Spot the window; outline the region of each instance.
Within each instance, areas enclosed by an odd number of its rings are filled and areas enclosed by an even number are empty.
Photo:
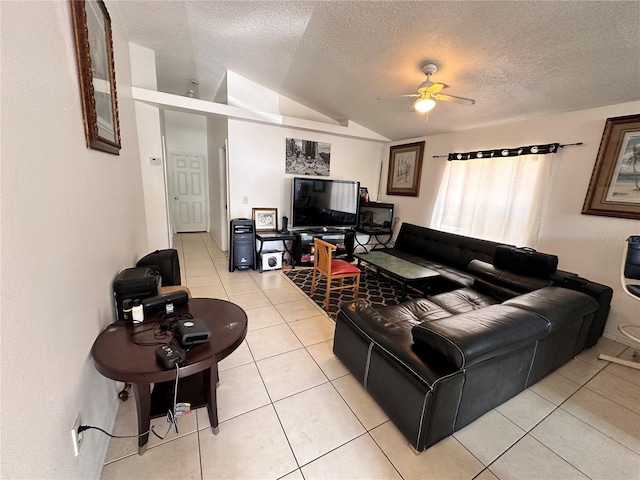
[[[551,155],[525,155],[500,158],[480,158],[463,161],[449,161],[443,177],[432,216],[431,227],[458,234],[523,246],[532,246],[536,243],[543,211],[546,188],[550,173]]]

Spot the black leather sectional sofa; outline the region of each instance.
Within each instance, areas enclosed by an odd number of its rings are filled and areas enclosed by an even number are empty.
[[[438,231],[404,223],[393,247],[384,251],[436,270],[441,274],[438,282],[430,285],[427,297],[408,300],[397,305],[375,308],[360,300],[343,304],[337,317],[333,352],[364,386],[417,451],[421,451],[463,427],[546,376],[584,349],[596,343],[604,328],[612,294],[611,288],[586,280],[572,273],[557,271],[557,257],[510,246]]]

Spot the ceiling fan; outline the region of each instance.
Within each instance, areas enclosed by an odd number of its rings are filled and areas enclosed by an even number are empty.
[[[442,90],[448,87],[446,84],[432,82],[430,78],[438,69],[437,65],[433,63],[427,63],[422,66],[422,70],[427,77],[426,81],[423,82],[417,87],[418,93],[413,94],[401,95],[401,97],[418,97],[414,104],[414,108],[419,112],[426,113],[432,110],[435,106],[437,101],[442,101],[453,102],[468,105],[473,105],[476,100],[440,93]]]

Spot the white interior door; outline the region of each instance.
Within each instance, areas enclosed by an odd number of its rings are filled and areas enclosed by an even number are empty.
[[[204,155],[194,154],[170,153],[171,182],[172,186],[173,219],[175,223],[175,231],[179,233],[184,232],[203,232],[207,230],[208,206],[206,188],[206,160]]]

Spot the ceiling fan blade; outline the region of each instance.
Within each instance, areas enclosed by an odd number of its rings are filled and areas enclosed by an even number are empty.
[[[472,105],[475,104],[475,100],[462,97],[455,96],[444,94],[434,94],[433,96],[436,100],[440,100],[468,105]]]
[[[441,83],[435,83],[428,89],[429,93],[435,94],[439,93],[443,89],[448,87],[448,85]]]
[[[402,97],[420,97],[421,95],[417,93],[415,94],[397,95],[392,96],[378,97],[378,100],[383,99],[404,98]]]

